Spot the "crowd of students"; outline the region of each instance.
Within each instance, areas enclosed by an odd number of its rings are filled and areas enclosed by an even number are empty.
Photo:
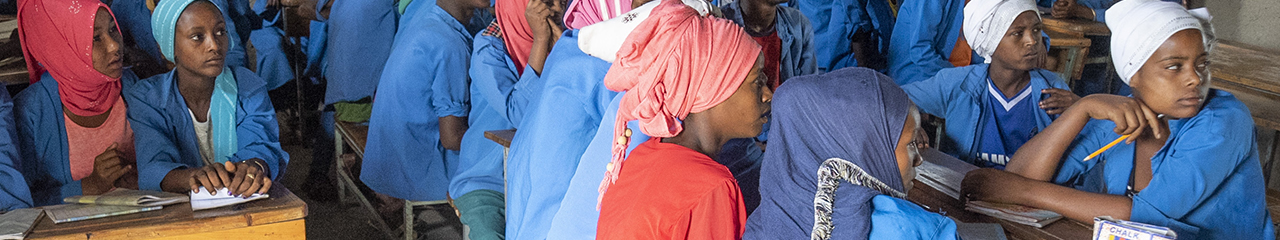
[[[924,148],[932,147],[978,167],[962,182],[964,199],[1018,204],[1056,211],[1081,222],[1103,215],[1171,228],[1183,239],[1275,239],[1249,110],[1230,93],[1209,89],[1209,61],[1215,41],[1207,10],[1188,4],[1151,0],[1095,1],[1055,0],[868,0],[864,1],[756,0],[317,0],[302,7],[313,20],[302,48],[285,45],[284,9],[277,0],[163,0],[159,1],[17,0],[18,34],[32,84],[12,98],[0,90],[0,206],[7,210],[56,204],[68,196],[101,194],[119,188],[201,193],[227,187],[235,196],[268,191],[285,173],[290,155],[281,149],[276,111],[267,92],[291,81],[325,84],[319,143],[331,143],[334,121],[369,122],[360,180],[376,193],[409,202],[451,199],[470,239],[957,239],[955,221],[906,200]],[[1055,17],[1103,20],[1112,31],[1110,54],[1118,74],[1133,95],[1093,94],[1081,97],[1045,67],[1048,46],[1039,9]],[[332,145],[315,145],[309,181],[324,181],[334,158]],[[508,150],[484,137],[486,131],[518,129]],[[945,119],[936,145],[921,128]],[[1117,138],[1127,142],[1091,155]]]

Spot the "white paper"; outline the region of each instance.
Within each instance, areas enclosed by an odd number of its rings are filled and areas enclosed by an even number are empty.
[[[216,195],[210,195],[204,187],[200,189],[205,190],[198,193],[191,191],[190,196],[191,206],[193,210],[201,210],[222,207],[261,199],[268,198],[268,194],[254,194],[247,198],[237,197],[232,195],[227,188],[220,188]]]

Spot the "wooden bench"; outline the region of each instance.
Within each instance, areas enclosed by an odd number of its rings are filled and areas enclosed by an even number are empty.
[[[1280,94],[1280,52],[1273,50],[1263,50],[1262,48],[1250,46],[1226,40],[1220,40],[1219,43],[1210,55],[1210,71],[1215,81],[1225,81],[1257,89],[1270,94]]]
[[[343,155],[345,147],[350,147],[359,159],[363,160],[365,147],[367,142],[368,126],[362,123],[356,123],[337,121],[334,126],[335,130],[335,166],[339,181],[339,199],[346,201],[346,194],[349,190],[354,193],[354,198],[358,200],[361,206],[366,209],[374,218],[378,219],[376,226],[393,238],[389,226],[382,220],[381,216],[367,199],[363,195],[356,184],[357,176],[350,176],[343,168],[344,164]],[[404,238],[409,240],[416,239],[416,233],[413,229],[414,219],[413,208],[424,206],[451,204],[449,199],[432,201],[419,201],[405,200],[404,207]]]
[[[46,217],[42,217],[32,228],[26,239],[50,240],[61,239],[250,239],[306,239],[305,218],[308,213],[307,205],[284,186],[276,182],[269,191],[270,198],[250,202],[231,206],[193,212],[189,204],[185,203],[166,206],[160,210],[88,220],[56,224]]]
[[[1070,34],[1077,37],[1092,36],[1108,36],[1111,34],[1109,29],[1105,23],[1095,21],[1091,19],[1071,18],[1063,19],[1053,18],[1051,14],[1042,14],[1042,22],[1045,26],[1046,30],[1050,30]]]

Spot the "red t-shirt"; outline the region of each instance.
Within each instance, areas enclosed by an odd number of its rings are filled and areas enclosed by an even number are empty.
[[[768,82],[771,90],[777,88],[785,79],[780,79],[781,41],[775,30],[772,34],[760,37],[752,37],[761,46],[765,60],[765,65],[762,70],[770,80]]]
[[[625,162],[617,180],[603,196],[597,232],[597,240],[626,239],[740,239],[745,229],[746,213],[739,186],[728,169],[705,155],[679,145],[660,142],[660,138],[654,138],[635,148]]]

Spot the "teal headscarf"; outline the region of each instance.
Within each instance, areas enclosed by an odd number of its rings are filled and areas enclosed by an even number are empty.
[[[220,163],[228,161],[238,150],[235,123],[235,115],[238,91],[236,80],[231,69],[224,65],[221,73],[215,79],[215,89],[211,97],[210,116],[214,154],[214,162]],[[207,1],[205,0],[165,0],[158,4],[152,14],[152,25],[153,35],[159,46],[162,54],[167,60],[176,63],[174,55],[174,47],[176,23],[186,7],[197,1]],[[225,11],[224,7],[210,1],[221,11]],[[228,49],[234,47],[234,41],[229,41]]]

